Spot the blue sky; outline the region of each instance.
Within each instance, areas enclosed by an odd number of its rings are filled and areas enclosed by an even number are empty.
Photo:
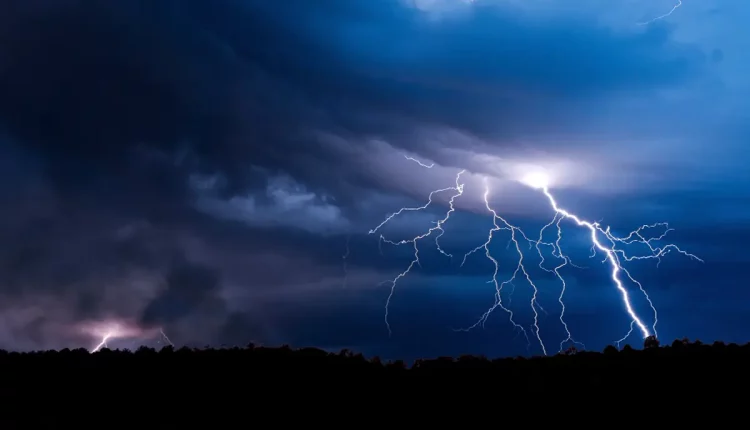
[[[658,312],[659,339],[690,338],[744,342],[748,336],[745,241],[750,238],[747,158],[749,79],[745,72],[748,31],[739,18],[750,12],[744,2],[686,2],[667,18],[651,21],[672,9],[672,1],[413,0],[242,1],[116,1],[92,7],[64,0],[12,2],[0,22],[11,43],[0,48],[0,156],[2,216],[0,255],[2,314],[1,347],[19,349],[93,346],[109,323],[130,329],[113,347],[155,342],[160,328],[177,344],[286,343],[336,349],[346,347],[395,359],[470,352],[495,356],[540,353],[538,342],[529,347],[504,314],[494,313],[484,327],[467,333],[454,330],[472,325],[493,302],[492,263],[476,254],[462,268],[460,256],[484,242],[493,223],[482,198],[487,180],[492,207],[533,237],[554,215],[543,194],[518,182],[527,172],[543,169],[551,179],[551,189],[563,207],[623,235],[644,224],[670,222],[669,241],[701,257],[703,263],[671,253],[658,266],[652,259],[627,266],[647,290]],[[564,229],[566,250],[579,268],[566,267],[566,320],[576,339],[599,350],[626,334],[630,321],[601,257],[590,259],[586,235],[569,222]],[[465,186],[440,243],[454,258],[443,257],[428,238],[420,247],[421,265],[399,282],[390,303],[391,337],[383,320],[388,284],[412,261],[409,249],[382,244],[369,231],[398,208],[423,206],[430,191],[452,186],[460,169]],[[559,318],[559,282],[536,267],[541,335],[554,353],[564,334]],[[409,239],[431,227],[447,210],[445,198],[438,198],[432,211],[405,213],[382,231],[392,240]],[[510,300],[519,324],[531,325],[530,287],[518,282]],[[492,245],[504,278],[515,269],[514,255],[501,234]],[[646,300],[634,293],[633,304],[650,326],[654,318]],[[404,156],[435,164],[427,170]]]

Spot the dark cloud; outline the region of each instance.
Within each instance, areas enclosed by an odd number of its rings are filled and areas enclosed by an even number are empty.
[[[3,345],[55,345],[63,341],[56,325],[109,318],[137,318],[145,326],[164,326],[179,341],[244,343],[243,337],[292,338],[290,323],[269,324],[285,314],[304,311],[290,304],[269,306],[275,300],[300,300],[341,286],[344,234],[351,234],[351,288],[369,288],[403,269],[409,253],[380,256],[364,225],[399,206],[432,182],[418,179],[412,169],[389,168],[398,150],[408,150],[454,167],[469,158],[449,151],[498,154],[519,148],[524,137],[571,132],[610,98],[648,96],[655,90],[674,89],[700,75],[708,61],[695,48],[674,42],[669,26],[654,25],[637,32],[621,32],[571,17],[537,19],[505,6],[475,6],[470,14],[435,20],[397,0],[264,1],[196,0],[147,1],[13,0],[0,7],[0,190],[3,223],[0,227],[0,275],[9,331],[0,335]],[[457,253],[477,246],[469,239],[449,239]],[[487,271],[483,263],[470,263],[463,272],[471,277]],[[456,265],[425,264],[447,275]],[[323,314],[343,305],[328,302],[315,312]],[[356,336],[349,332],[334,342],[351,343]],[[548,141],[542,150],[562,144]],[[22,340],[27,329],[33,341]]]
[[[478,8],[470,18],[434,24],[396,0],[377,3],[333,1],[313,7],[300,1],[273,4],[258,1],[178,2],[117,1],[105,4],[48,0],[10,7],[4,18],[8,42],[3,49],[1,118],[11,133],[52,160],[45,167],[59,182],[107,177],[106,187],[116,190],[157,186],[172,195],[180,191],[181,169],[219,170],[231,176],[230,184],[246,185],[253,178],[248,164],[288,170],[311,182],[323,165],[334,166],[343,154],[324,154],[312,131],[327,131],[357,140],[374,136],[394,137],[433,125],[464,128],[468,131],[495,134],[539,128],[538,120],[560,117],[559,105],[618,92],[632,92],[682,81],[693,71],[695,55],[671,43],[665,28],[656,26],[641,34],[619,34],[591,23],[562,20],[541,23],[520,18],[499,7]]]
[[[225,306],[223,300],[220,296],[220,273],[216,270],[208,267],[192,264],[188,262],[178,263],[169,272],[166,279],[166,288],[150,302],[146,305],[141,319],[142,323],[148,326],[162,326],[166,324],[194,314],[197,309],[201,307],[211,308],[212,312],[223,310]]]

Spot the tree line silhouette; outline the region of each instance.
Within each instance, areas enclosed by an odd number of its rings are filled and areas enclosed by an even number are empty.
[[[212,396],[233,396],[236,391],[247,387],[267,393],[305,381],[315,381],[356,390],[372,384],[388,383],[392,390],[394,381],[401,380],[418,389],[437,386],[426,380],[451,380],[451,386],[470,383],[476,391],[487,385],[516,393],[538,393],[564,391],[596,390],[601,393],[636,392],[651,388],[660,390],[688,390],[737,386],[749,379],[744,371],[750,362],[750,345],[725,344],[719,341],[709,344],[681,339],[663,347],[656,338],[647,338],[642,349],[608,346],[602,352],[582,351],[571,348],[554,356],[489,359],[485,357],[468,355],[417,360],[410,365],[401,360],[386,361],[376,357],[370,358],[346,349],[334,354],[316,348],[266,347],[251,344],[245,347],[210,349],[165,347],[159,350],[142,346],[135,351],[103,349],[93,354],[84,349],[66,349],[23,353],[0,351],[0,365],[4,396],[19,394],[7,387],[23,387],[31,382],[65,384],[70,387],[85,386],[94,393],[111,390],[128,390],[127,386],[139,386],[140,395],[149,396],[148,386],[158,387],[159,393],[204,395],[209,390]],[[467,372],[451,372],[461,368]],[[330,375],[344,376],[337,379]]]

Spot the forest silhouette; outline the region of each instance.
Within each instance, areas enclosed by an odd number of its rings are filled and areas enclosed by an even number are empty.
[[[5,428],[58,428],[64,423],[142,426],[209,425],[214,428],[254,425],[256,417],[265,417],[281,423],[310,425],[313,421],[338,422],[342,414],[390,425],[411,416],[423,425],[445,424],[447,415],[455,415],[460,422],[477,418],[466,411],[484,411],[482,417],[493,411],[492,401],[509,417],[515,414],[528,415],[531,405],[541,414],[543,405],[588,404],[590,399],[602,400],[612,409],[626,401],[643,402],[655,395],[699,399],[743,389],[750,380],[746,368],[750,362],[750,345],[726,344],[719,341],[710,344],[684,339],[663,346],[653,337],[645,340],[643,348],[607,346],[603,352],[581,351],[572,348],[553,356],[491,359],[468,355],[417,360],[409,364],[401,360],[387,361],[346,350],[334,353],[315,348],[267,347],[250,344],[245,347],[221,348],[176,348],[168,346],[158,350],[143,346],[134,351],[102,349],[94,353],[81,348],[20,353],[0,350],[0,390],[7,423],[16,423]],[[518,402],[525,404],[520,410],[509,406]]]
[[[81,348],[32,352],[16,352],[0,351],[0,364],[4,386],[22,385],[30,380],[76,384],[92,384],[100,390],[115,386],[119,389],[135,384],[158,384],[160,392],[171,391],[170,382],[182,386],[186,383],[200,387],[232,390],[230,386],[249,384],[255,385],[292,384],[295,379],[323,377],[336,375],[353,378],[377,376],[393,380],[411,375],[438,377],[456,375],[452,370],[467,370],[460,373],[463,381],[474,380],[497,384],[516,393],[562,389],[612,391],[658,383],[661,389],[691,389],[698,383],[701,387],[733,385],[746,378],[744,369],[750,362],[750,345],[725,344],[719,341],[709,344],[686,339],[676,340],[670,345],[661,345],[653,336],[645,340],[642,350],[626,345],[621,349],[609,345],[603,352],[581,351],[571,348],[554,356],[489,359],[485,357],[468,355],[417,360],[410,364],[400,360],[384,361],[377,357],[370,358],[346,349],[336,353],[328,352],[315,348],[267,347],[250,344],[246,347],[220,348],[176,348],[168,346],[158,350],[143,346],[134,351],[102,349],[94,353]],[[351,379],[352,389],[357,390],[356,379]],[[337,384],[347,380],[331,379]],[[6,389],[5,395],[13,394]]]

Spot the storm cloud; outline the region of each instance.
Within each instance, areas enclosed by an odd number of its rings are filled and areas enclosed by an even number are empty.
[[[309,1],[214,0],[154,1],[13,0],[0,7],[0,200],[3,206],[0,249],[3,305],[13,333],[0,336],[0,347],[64,346],[68,335],[55,328],[103,318],[132,318],[143,324],[166,326],[182,342],[246,342],[251,338],[294,339],[302,319],[294,307],[312,301],[343,306],[382,311],[383,290],[376,287],[404,262],[395,256],[378,257],[377,241],[366,233],[388,213],[425,197],[430,190],[450,186],[458,169],[466,169],[469,182],[488,174],[500,181],[519,163],[547,163],[564,169],[559,185],[582,191],[573,203],[586,209],[596,200],[610,208],[615,196],[590,195],[608,187],[629,190],[631,200],[650,193],[666,200],[672,183],[688,183],[711,131],[689,120],[698,116],[728,133],[726,148],[736,148],[737,120],[700,101],[723,100],[727,90],[720,67],[731,61],[731,48],[704,45],[680,37],[677,28],[661,20],[647,26],[612,26],[571,10],[555,13],[499,1],[440,3],[347,0]],[[595,214],[624,224],[648,211],[667,216],[685,209],[680,197],[665,209],[604,209]],[[483,231],[453,237],[455,249],[475,247]],[[351,253],[346,293],[342,293],[342,256],[348,234]],[[438,164],[432,170],[417,170],[402,155],[407,154]],[[484,215],[477,188],[462,208]],[[398,229],[410,231],[433,220],[413,218]],[[41,308],[41,323],[13,310]],[[727,156],[707,157],[719,171]],[[689,119],[667,131],[663,125],[680,117]],[[26,329],[44,333],[26,340]]]

